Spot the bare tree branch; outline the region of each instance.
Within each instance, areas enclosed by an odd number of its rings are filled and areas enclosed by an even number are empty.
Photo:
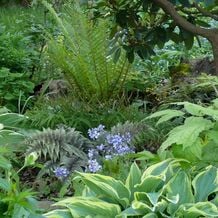
[[[165,13],[169,14],[176,24],[186,30],[194,34],[202,36],[210,40],[212,38],[214,38],[214,34],[218,34],[218,29],[208,29],[194,25],[188,21],[178,13],[173,4],[167,0],[153,0],[153,2],[160,6],[164,11]]]
[[[198,11],[204,15],[204,16],[209,17],[213,19],[218,21],[218,16],[202,8],[196,3],[194,1],[193,5]]]

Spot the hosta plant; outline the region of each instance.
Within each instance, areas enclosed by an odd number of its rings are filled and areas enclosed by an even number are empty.
[[[8,109],[3,107],[4,108],[0,108],[0,146],[6,146],[10,147],[14,150],[20,150],[20,146],[24,140],[25,137],[23,133],[22,134],[21,123],[27,120],[27,118],[26,116],[15,113],[11,113]]]
[[[181,167],[184,160],[178,159],[168,159],[159,163],[150,166],[143,172],[139,169],[136,163],[132,164],[130,171],[125,183],[108,176],[97,174],[79,173],[75,179],[81,180],[86,186],[81,196],[67,198],[60,201],[54,205],[61,208],[48,212],[45,217],[50,218],[65,217],[69,218],[74,217],[97,217],[101,218],[105,217],[109,218],[134,217],[169,217],[173,218],[186,217],[194,218],[201,217],[218,217],[218,203],[217,199],[218,185],[218,168],[210,166],[197,173],[193,176],[190,171],[186,170]]]
[[[184,122],[180,125],[176,127],[169,132],[168,137],[162,144],[159,149],[159,153],[170,149],[175,157],[185,158],[193,163],[209,163],[214,165],[218,163],[218,158],[217,154],[218,148],[218,142],[217,138],[218,128],[218,99],[214,99],[211,106],[204,106],[186,102],[173,103],[180,107],[182,106],[182,109],[170,109],[159,111],[151,115],[146,119],[150,118],[155,118],[159,117],[157,125],[163,122],[180,117]]]

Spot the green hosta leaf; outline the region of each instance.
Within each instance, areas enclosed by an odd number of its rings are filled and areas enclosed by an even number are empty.
[[[177,110],[172,110],[169,109],[165,110],[159,111],[147,117],[145,120],[148,119],[159,117],[161,117],[158,121],[156,125],[161,124],[159,123],[165,122],[171,119],[179,116],[183,116],[185,114],[181,111]]]
[[[121,210],[119,206],[115,204],[109,203],[106,202],[94,197],[72,197],[63,200],[55,204],[55,205],[60,206],[67,207],[72,215],[72,217],[85,217],[87,216],[103,218],[104,217],[113,218],[121,212]]]
[[[4,125],[5,126],[11,126],[15,127],[15,126],[19,127],[19,124],[18,123],[27,119],[28,118],[24,116],[19,114],[13,113],[3,113],[5,114],[0,114],[0,123]]]
[[[205,217],[209,218],[209,217],[213,218],[218,217],[218,211],[217,207],[213,204],[209,202],[199,202],[195,204],[185,204],[181,205],[176,214],[177,217],[197,218],[201,217]]]
[[[165,188],[166,196],[167,198],[171,198],[178,195],[178,201],[176,204],[172,203],[169,203],[168,208],[168,212],[172,215],[174,214],[181,204],[188,203],[193,203],[194,201],[194,197],[192,193],[191,182],[188,176],[184,171],[180,171],[172,178],[166,186]]]
[[[131,207],[128,208],[123,211],[118,215],[117,214],[116,218],[123,218],[132,217],[137,216],[135,217],[142,215],[142,214],[138,212],[134,209]]]
[[[139,193],[141,192],[145,193],[146,192],[151,192],[158,191],[157,188],[161,188],[164,184],[164,182],[165,178],[161,178],[161,176],[155,176],[149,175],[145,177],[140,184],[136,185],[135,188],[138,191],[136,192],[135,193],[136,196],[139,191]],[[139,198],[135,196],[136,199],[139,200],[143,200],[141,199],[137,199]]]
[[[78,176],[77,175],[76,179],[80,179],[97,195],[105,198],[109,200],[108,201],[113,203],[120,204],[124,207],[125,207],[129,206],[130,192],[121,181],[120,181],[108,176],[104,176],[99,174],[81,173],[77,172]]]
[[[15,144],[17,144],[23,141],[24,141],[24,135],[21,134],[10,130],[1,130],[0,133],[0,146],[10,145]]]
[[[165,181],[172,176],[174,172],[173,171],[174,166],[181,160],[177,159],[168,159],[156,164],[154,164],[146,169],[143,174],[142,177],[141,181],[143,181],[145,179],[149,176],[156,176],[160,177],[163,181]]]
[[[131,201],[132,201],[134,197],[134,193],[136,189],[135,190],[135,185],[139,184],[141,180],[141,176],[142,174],[136,163],[134,162],[131,167],[130,170],[129,174],[126,180],[125,186],[127,187],[131,194],[131,198],[130,196]]]
[[[179,144],[183,145],[183,149],[193,145],[196,141],[200,133],[205,130],[208,130],[214,126],[214,124],[209,120],[207,120],[201,117],[190,117],[186,119],[184,124],[174,128],[175,129],[171,130],[168,137],[161,146],[160,149],[162,151],[166,149],[170,146],[174,144]]]
[[[194,179],[192,183],[194,188],[195,194],[195,198],[196,202],[205,201],[207,201],[209,195],[218,191],[218,170],[216,167],[210,166],[206,169],[206,170],[198,174]]]
[[[136,201],[135,200],[132,204],[132,207],[134,210],[142,215],[144,215],[148,213],[152,212],[152,207],[151,207],[146,204],[142,202]]]
[[[45,214],[44,213],[44,217],[49,218],[72,218],[72,216],[69,210],[64,209],[60,210],[62,209],[59,209],[52,211]]]

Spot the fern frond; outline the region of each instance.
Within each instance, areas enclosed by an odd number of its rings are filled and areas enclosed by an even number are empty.
[[[77,99],[84,101],[101,102],[108,102],[112,98],[117,97],[123,85],[123,81],[125,80],[126,76],[130,69],[130,65],[127,60],[125,54],[121,53],[121,56],[117,63],[114,63],[112,58],[108,57],[108,47],[109,43],[108,30],[108,24],[106,20],[101,20],[95,25],[86,16],[79,7],[66,7],[61,19],[49,4],[44,4],[53,15],[61,29],[62,39],[58,41],[55,37],[52,37],[49,44],[50,57],[59,68],[61,68],[66,78],[71,85]]]

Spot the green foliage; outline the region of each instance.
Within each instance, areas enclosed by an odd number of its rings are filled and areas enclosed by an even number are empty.
[[[34,152],[39,156],[40,160],[45,166],[45,167],[50,169],[55,166],[64,165],[70,171],[86,166],[87,162],[87,157],[85,153],[90,146],[90,142],[77,131],[73,128],[61,127],[54,130],[49,129],[45,129],[41,132],[39,131],[29,136],[26,141],[27,147],[27,154]]]
[[[33,197],[34,193],[30,190],[23,190],[20,183],[19,176],[19,172],[26,167],[33,163],[33,160],[26,159],[25,164],[18,171],[11,165],[16,161],[16,157],[13,153],[21,150],[19,145],[24,139],[24,135],[18,132],[19,128],[19,123],[26,119],[24,116],[16,114],[10,113],[4,113],[8,111],[2,107],[0,114],[0,127],[1,125],[0,134],[0,181],[0,216],[16,218],[14,217],[26,217],[35,215],[37,210],[37,202]]]
[[[11,8],[7,9],[3,8],[0,9],[0,16],[1,20],[0,25],[0,62],[1,66],[0,70],[1,74],[0,101],[0,105],[6,106],[16,112],[22,112],[29,103],[29,96],[33,94],[34,86],[41,81],[41,75],[38,73],[43,69],[41,60],[45,38],[42,39],[42,28],[39,30],[40,23],[42,23],[43,14],[39,10],[16,8]],[[32,76],[37,73],[39,74],[35,77]]]
[[[63,97],[58,99],[51,99],[47,101],[43,101],[36,104],[34,108],[26,112],[26,115],[30,118],[31,122],[31,126],[40,129],[43,127],[46,128],[56,128],[58,124],[63,124],[67,126],[71,126],[82,132],[86,136],[88,129],[97,126],[101,123],[110,128],[118,123],[124,123],[127,119],[131,122],[136,122],[142,120],[146,113],[140,110],[137,105],[133,105],[127,106],[121,105],[114,101],[114,107],[102,104],[94,106],[84,103],[78,102],[74,102],[72,105],[73,99],[70,97]]]
[[[54,204],[67,209],[57,209],[47,213],[45,217],[51,218],[56,217],[72,217],[76,216],[81,217],[101,217],[105,216],[110,217],[166,217],[191,217],[196,218],[200,216],[205,217],[217,217],[218,212],[217,207],[216,196],[209,200],[207,199],[212,194],[217,195],[218,187],[218,172],[217,168],[210,166],[204,169],[192,179],[189,171],[184,170],[181,166],[182,161],[175,159],[168,159],[159,163],[150,166],[142,173],[138,166],[134,163],[131,167],[130,171],[125,183],[107,176],[97,174],[79,173],[75,179],[81,180],[86,186],[82,195],[80,196],[67,198]],[[210,180],[209,185],[204,186],[206,180]]]
[[[0,108],[0,127],[1,125],[0,132],[0,146],[8,146],[8,147],[18,151],[21,149],[22,142],[23,142],[25,137],[21,130],[21,123],[27,120],[27,117],[24,116],[19,114],[14,113],[10,113],[6,108]]]
[[[206,27],[212,29],[214,26],[211,21],[215,21],[218,19],[216,13],[217,13],[216,0],[212,1],[197,1],[192,4],[188,1],[150,1],[152,0],[144,1],[140,0],[134,1],[114,1],[110,2],[103,0],[99,0],[93,3],[93,12],[96,18],[105,16],[112,17],[113,23],[111,30],[111,35],[116,42],[116,46],[119,45],[124,47],[126,51],[128,59],[132,62],[134,59],[134,54],[137,54],[140,58],[145,59],[154,54],[155,48],[157,47],[161,49],[163,48],[164,44],[171,40],[177,44],[179,43],[183,43],[187,49],[191,49],[194,43],[194,37],[200,35],[207,38],[207,35],[202,33],[197,32],[195,28],[188,28],[188,25]],[[213,33],[216,38],[218,33]],[[181,12],[184,16],[180,16]],[[186,20],[181,22],[181,19]],[[176,17],[174,15],[178,13]]]
[[[49,45],[50,57],[54,62],[63,72],[67,80],[70,84],[73,90],[72,95],[77,99],[87,102],[101,103],[108,102],[112,99],[114,99],[121,93],[126,76],[130,69],[130,65],[123,54],[115,64],[112,57],[108,52],[108,22],[102,20],[95,24],[77,7],[72,8],[69,6],[65,9],[61,19],[58,15],[51,6],[51,5],[43,1],[48,10],[52,13],[61,29],[61,33],[56,37],[51,38]]]
[[[203,106],[187,102],[183,102],[175,103],[173,104],[184,106],[184,110],[186,111],[186,117],[183,124],[174,128],[169,132],[168,137],[162,144],[160,148],[160,152],[162,152],[171,146],[172,153],[177,157],[185,158],[193,162],[201,164],[206,161],[217,165],[218,159],[213,154],[217,147],[217,142],[215,134],[217,131],[217,125],[218,113],[216,105],[217,100],[214,100],[212,105],[208,107]],[[185,113],[180,110],[175,110],[167,109],[153,114],[146,119],[160,117],[158,123],[169,120],[177,116],[184,116]]]
[[[0,105],[3,106],[3,105],[10,109],[14,111],[16,111],[16,105],[24,105],[30,94],[33,93],[34,86],[35,86],[33,82],[29,81],[28,82],[29,77],[27,74],[23,73],[11,73],[9,69],[7,68],[1,68],[0,71],[0,77],[1,81],[0,88]]]

